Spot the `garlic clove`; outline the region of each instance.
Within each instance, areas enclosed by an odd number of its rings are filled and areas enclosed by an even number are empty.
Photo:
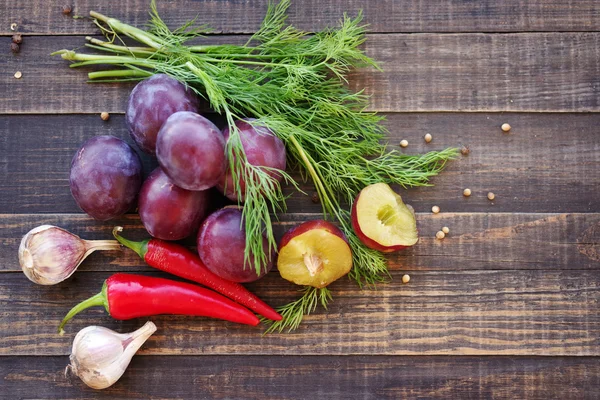
[[[114,384],[123,375],[133,356],[146,341],[156,330],[155,324],[150,321],[134,332],[124,334],[120,334],[107,328],[96,326],[90,326],[83,329],[76,335],[73,344],[69,368],[77,376],[88,386],[95,389],[104,389]]]
[[[121,248],[117,241],[109,240],[87,241],[61,228],[50,225],[43,225],[29,231],[22,239],[19,249],[19,262],[24,273],[31,281],[44,285],[52,285],[63,281],[72,275],[84,259],[95,250],[112,250]]]

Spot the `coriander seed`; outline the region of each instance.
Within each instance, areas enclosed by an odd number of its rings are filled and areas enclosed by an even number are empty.
[[[424,139],[426,143],[430,143],[432,140],[432,135],[428,133],[424,136]]]
[[[22,77],[22,73],[20,71],[16,71],[18,72],[15,72],[14,76],[16,79],[20,79]]]
[[[461,150],[461,154],[465,156],[466,156],[470,153],[470,149],[469,146],[462,146]]]
[[[445,234],[449,234],[449,228],[447,227],[443,227],[442,230],[443,233]]]
[[[71,5],[64,5],[62,9],[63,16],[64,15],[68,15],[72,12],[72,8]]]
[[[471,196],[471,190],[468,188],[467,188],[463,190],[463,196],[467,197]]]
[[[17,33],[12,36],[12,42],[16,44],[21,44],[22,42],[22,35],[19,33]]]
[[[314,204],[318,204],[320,203],[320,199],[318,194],[319,193],[315,192],[312,195],[311,200]]]
[[[400,145],[401,147],[406,148],[408,145],[408,141],[406,140],[401,140]]]
[[[406,274],[402,276],[402,282],[406,284],[407,283],[410,281],[410,275]]]
[[[438,231],[436,234],[436,238],[439,240],[441,240],[445,238],[445,233],[442,231]]]
[[[505,132],[509,132],[511,130],[511,126],[507,123],[503,123],[501,126],[501,130]]]
[[[490,200],[494,200],[495,198],[495,194],[493,192],[489,192],[487,195],[487,198]]]
[[[431,210],[433,212],[431,213],[438,214],[440,211],[440,207],[438,206],[433,206]]]
[[[108,112],[102,112],[100,116],[103,121],[107,121],[110,117],[110,116]]]
[[[16,43],[11,43],[10,48],[12,53],[19,53],[20,49],[20,46]]]
[[[14,31],[16,30],[18,26],[17,23],[11,23],[10,28],[13,32]]]

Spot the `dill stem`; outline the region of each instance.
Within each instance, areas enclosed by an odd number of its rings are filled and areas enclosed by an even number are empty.
[[[113,18],[108,17],[98,12],[94,11],[90,11],[90,15],[91,17],[106,23],[108,24],[108,21]]]
[[[271,63],[255,61],[233,60],[226,60],[227,63],[247,65],[255,65],[273,67],[289,67],[289,64],[275,63]],[[203,60],[211,62],[223,62],[223,60],[211,58],[209,57],[204,57]],[[270,55],[269,58],[273,58]]]
[[[288,138],[292,143],[298,152],[304,164],[312,178],[314,183],[318,190],[322,193],[321,197],[327,196],[326,199],[322,199],[323,208],[325,208],[326,200],[329,202],[327,192],[317,172],[308,158],[304,150],[300,144],[294,136],[295,135],[290,135]]]
[[[116,70],[100,71],[96,71],[88,73],[88,79],[98,79],[116,77],[149,77],[153,75],[153,73],[148,71],[135,70],[131,70]]]
[[[271,59],[277,58],[302,57],[309,57],[315,54],[304,53],[268,54],[256,54],[256,49],[249,47],[241,46],[237,47],[241,50],[247,50],[247,53],[220,53],[216,50],[224,46],[220,45],[196,45],[194,46],[188,46],[188,50],[194,53],[206,53],[212,56],[225,57],[248,58],[254,58],[258,59],[262,58]]]
[[[133,54],[137,56],[152,55],[156,54],[156,50],[152,48],[148,47],[131,47],[115,45],[115,44],[103,41],[92,37],[88,36],[84,39],[95,45],[116,51],[121,53],[128,54]]]
[[[122,33],[157,50],[168,45],[165,41],[148,32],[124,23],[117,19],[107,17],[100,13],[94,11],[90,11],[90,16],[107,24],[112,29]]]

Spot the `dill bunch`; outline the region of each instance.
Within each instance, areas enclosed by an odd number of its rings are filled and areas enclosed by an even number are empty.
[[[91,15],[108,40],[104,41],[88,37],[86,45],[101,53],[87,54],[64,50],[53,53],[73,62],[70,66],[111,65],[113,69],[89,72],[90,82],[109,82],[145,79],[155,73],[164,73],[182,82],[206,99],[215,111],[224,115],[230,130],[230,138],[226,148],[236,192],[241,193],[240,180],[246,181],[243,221],[247,238],[245,259],[260,268],[269,258],[262,245],[262,233],[266,235],[271,250],[277,247],[272,228],[272,216],[286,210],[281,184],[262,168],[247,163],[235,120],[246,117],[258,118],[254,124],[267,126],[284,141],[290,165],[312,180],[320,197],[325,218],[337,221],[348,239],[353,253],[353,267],[349,275],[361,286],[386,281],[389,276],[385,258],[382,254],[363,245],[351,228],[350,213],[341,206],[351,204],[359,190],[370,184],[384,182],[408,187],[428,185],[428,179],[442,170],[446,162],[456,156],[458,150],[452,149],[420,155],[404,155],[387,149],[383,141],[387,133],[380,115],[367,111],[368,97],[362,92],[352,93],[345,84],[348,71],[361,67],[380,67],[360,49],[366,38],[361,13],[353,19],[344,14],[339,26],[314,33],[301,31],[285,23],[290,0],[282,0],[276,4],[270,3],[260,29],[243,45],[186,45],[189,40],[211,31],[207,26],[196,27],[193,20],[172,31],[160,17],[152,0],[148,30],[143,30],[93,11]],[[329,290],[306,287],[301,298],[279,309],[284,318],[271,324],[268,331],[294,330],[319,303],[325,307],[332,297]],[[140,46],[126,46],[123,35],[140,42]],[[291,177],[283,171],[277,171],[287,182],[297,186]]]

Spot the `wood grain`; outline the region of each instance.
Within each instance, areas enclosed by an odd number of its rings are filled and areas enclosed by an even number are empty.
[[[546,212],[555,213],[600,212],[597,190],[600,185],[600,114],[446,113],[396,113],[387,115],[388,141],[391,147],[411,154],[467,145],[472,149],[470,155],[451,162],[443,173],[431,181],[435,186],[401,191],[403,198],[419,212],[429,212],[434,204],[444,212]],[[0,173],[7,178],[0,181],[0,209],[4,213],[69,213],[80,212],[70,194],[68,179],[71,158],[81,144],[87,139],[95,135],[105,134],[117,136],[133,144],[127,132],[123,116],[114,114],[108,122],[102,121],[98,115],[20,115],[0,116]],[[321,205],[312,203],[310,196],[315,191],[311,183],[300,184],[309,197],[295,191],[290,186],[284,193],[292,195],[288,202],[290,212],[320,213]],[[157,166],[157,162],[145,154],[141,154],[146,174]],[[503,134],[499,127],[505,121],[514,126],[509,134]],[[401,139],[409,140],[409,147],[401,150],[398,145]],[[434,140],[426,145],[422,136],[430,132]],[[493,203],[485,197],[490,190],[497,195]],[[473,194],[468,198],[463,197],[462,190],[469,187]]]
[[[289,21],[299,28],[312,31],[336,25],[344,12],[355,16],[361,8],[372,32],[511,32],[534,31],[600,31],[600,8],[595,0],[579,0],[575,2],[566,2],[558,0],[505,0],[500,2],[491,0],[475,1],[445,0],[431,0],[424,2],[416,0],[355,0],[292,1],[289,13]],[[198,23],[209,24],[218,33],[252,33],[259,27],[267,7],[267,0],[240,1],[228,0],[215,1],[203,0],[158,1],[160,15],[169,25],[177,26],[198,15]],[[10,34],[9,23],[18,22],[20,31],[33,34],[87,34],[95,32],[93,24],[86,20],[74,20],[62,14],[62,3],[1,0],[0,7],[4,12],[0,18],[1,34]],[[147,21],[150,1],[146,0],[126,0],[110,6],[89,0],[70,1],[73,6],[73,15],[88,15],[90,10],[95,10],[134,25],[142,27]]]
[[[405,201],[415,206],[421,239],[417,246],[389,257],[393,281],[374,290],[361,290],[344,278],[331,286],[335,298],[328,310],[317,309],[295,333],[262,336],[262,329],[213,320],[178,316],[152,317],[160,329],[144,346],[121,381],[106,391],[92,391],[75,378],[63,377],[74,333],[93,323],[124,332],[137,328],[146,320],[114,321],[100,308],[85,311],[68,324],[65,337],[55,334],[58,323],[71,306],[99,291],[103,281],[116,270],[166,276],[150,269],[130,251],[94,253],[68,281],[48,288],[32,284],[21,274],[16,255],[22,234],[43,222],[59,225],[90,239],[107,239],[114,224],[124,225],[127,236],[139,240],[147,235],[135,214],[107,223],[96,222],[79,212],[68,190],[68,167],[73,153],[84,140],[96,134],[110,134],[129,140],[122,115],[132,84],[87,85],[85,70],[69,70],[67,62],[48,54],[62,48],[80,48],[84,35],[99,33],[90,21],[62,16],[62,3],[0,0],[0,46],[8,50],[0,60],[0,178],[0,398],[223,398],[335,398],[354,399],[396,398],[600,399],[600,200],[600,2],[543,0],[468,1],[452,0],[292,1],[289,22],[310,31],[334,25],[345,11],[354,16],[362,7],[370,30],[365,50],[380,62],[386,72],[358,71],[351,75],[352,90],[365,87],[372,97],[370,109],[387,113],[390,143],[395,149],[402,138],[410,141],[405,153],[419,153],[451,146],[470,145],[471,154],[452,163],[431,187],[400,191]],[[198,13],[198,22],[215,26],[206,43],[243,43],[259,26],[268,0],[160,0],[159,9],[171,27]],[[139,26],[146,22],[149,0],[126,0],[113,4],[74,0],[72,14],[85,15],[93,8]],[[289,201],[289,211],[275,225],[276,237],[299,222],[319,217],[319,205],[311,203],[312,185],[300,184],[309,196],[294,194]],[[297,288],[272,272],[263,280],[247,286],[270,304],[282,305],[298,297]],[[8,54],[12,22],[25,37],[19,55]],[[445,225],[451,229],[445,241],[434,240],[434,233]],[[156,161],[142,154],[146,174],[156,166]],[[504,135],[498,127],[506,121],[514,128]],[[110,111],[111,121],[101,122],[99,112]],[[409,271],[411,283],[402,285],[400,276]],[[432,204],[442,207],[440,215],[429,214]],[[421,138],[428,132],[435,138],[427,146]],[[466,186],[474,192],[469,199],[461,195]],[[497,195],[492,203],[485,196],[490,190]],[[15,71],[22,71],[23,79],[12,78]],[[193,238],[182,242],[193,248]]]
[[[36,397],[46,399],[131,398],[240,399],[303,399],[312,398],[381,399],[416,398],[420,399],[477,398],[546,400],[551,399],[597,399],[600,395],[600,370],[598,358],[566,357],[428,357],[356,356],[311,357],[303,356],[209,356],[191,357],[135,356],[122,379],[109,389],[97,391],[88,388],[75,377],[64,377],[64,368],[69,360],[65,357],[0,357],[0,382],[7,399]]]
[[[486,214],[446,213],[438,215],[427,214],[416,214],[421,241],[414,247],[389,255],[389,268],[394,271],[444,271],[477,270],[600,270],[600,214],[540,214],[500,213]],[[0,265],[0,272],[21,272],[17,258],[18,247],[22,236],[31,229],[42,224],[57,225],[88,239],[110,239],[113,226],[120,225],[125,227],[124,236],[140,241],[148,235],[135,214],[117,220],[101,223],[81,214],[42,215],[38,214],[14,215],[0,215],[0,259],[4,260]],[[79,271],[152,271],[134,252],[123,248],[124,251],[99,252],[91,256],[79,267]],[[320,214],[283,214],[274,225],[275,236],[279,240],[285,231],[305,221],[320,218]],[[442,241],[435,239],[435,234],[443,226],[448,226],[452,232]],[[195,249],[195,237],[181,242]]]
[[[292,350],[294,355],[495,355],[600,356],[600,316],[596,310],[600,296],[600,271],[584,271],[512,270],[508,271],[477,271],[411,272],[411,283],[404,285],[400,281],[401,272],[393,272],[394,281],[375,290],[359,290],[354,283],[344,278],[331,285],[334,299],[327,312],[320,310],[307,318],[295,333],[262,335],[263,328],[238,325],[222,321],[178,316],[151,317],[158,327],[157,333],[150,338],[143,353],[157,355],[288,355]],[[99,325],[122,331],[134,330],[149,318],[127,321],[114,321],[99,307],[84,311],[67,324],[65,337],[55,333],[60,320],[73,305],[99,292],[109,273],[80,272],[64,283],[49,287],[36,286],[19,273],[4,273],[0,282],[0,324],[3,328],[0,337],[0,355],[64,355],[69,353],[71,340],[77,331],[88,325]],[[283,280],[274,273],[247,287],[270,304],[278,306],[297,298],[297,287]]]
[[[369,35],[365,48],[368,54],[381,62],[384,72],[367,69],[354,73],[349,79],[354,90],[365,88],[367,93],[372,96],[370,109],[380,111],[394,112],[427,111],[462,111],[579,112],[600,110],[600,58],[597,53],[600,46],[600,33],[528,33],[503,35],[483,34],[411,34]],[[9,56],[0,61],[3,70],[11,72],[2,75],[0,82],[4,95],[0,100],[0,113],[76,113],[123,112],[132,85],[118,84],[86,84],[86,70],[69,70],[68,63],[58,57],[50,57],[49,53],[61,49],[81,48],[85,41],[79,36],[59,37],[31,37],[24,43],[21,53]],[[224,42],[244,40],[239,37],[212,36],[207,41]],[[0,46],[8,47],[9,37],[1,37]],[[22,71],[22,79],[13,79],[14,71]]]

